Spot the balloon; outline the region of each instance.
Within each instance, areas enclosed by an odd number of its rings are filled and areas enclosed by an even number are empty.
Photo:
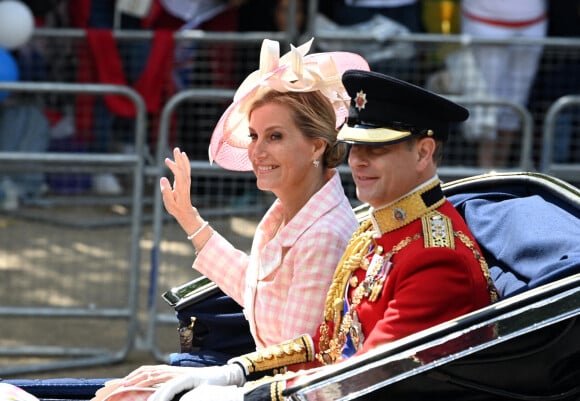
[[[13,81],[18,81],[19,77],[19,72],[17,62],[9,52],[1,48],[0,49],[0,81],[12,82]],[[7,97],[8,97],[9,93],[4,91],[0,91],[0,100],[2,100]]]
[[[20,1],[14,0],[0,0],[0,47],[11,50],[18,48],[27,43],[33,33],[34,25],[34,17],[28,6]]]

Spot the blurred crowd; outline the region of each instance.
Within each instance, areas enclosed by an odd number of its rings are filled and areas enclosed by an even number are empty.
[[[50,55],[41,36],[11,49],[0,49],[0,81],[96,82],[131,85],[144,97],[151,126],[156,128],[163,101],[177,91],[196,85],[189,72],[195,68],[196,45],[174,42],[171,32],[196,29],[212,32],[288,32],[297,37],[306,32],[372,32],[384,39],[391,35],[418,34],[462,34],[493,39],[563,37],[580,37],[580,0],[415,0],[319,0],[315,18],[307,14],[313,10],[306,0],[154,0],[130,1],[115,0],[5,0],[1,3],[19,2],[31,10],[36,28],[80,28],[88,30],[85,46],[70,46],[58,55]],[[113,97],[98,99],[78,95],[73,102],[57,97],[48,102],[30,94],[9,94],[0,91],[0,150],[31,151],[64,150],[95,152],[133,152],[134,106]],[[566,59],[552,67],[548,75],[541,68],[542,46],[509,46],[489,44],[445,52],[446,76],[434,75],[420,84],[442,93],[498,97],[525,107],[531,102],[550,102],[563,95],[580,92],[580,60]],[[509,167],[510,151],[521,132],[521,121],[507,108],[480,108],[474,108],[465,130],[467,140],[480,144],[476,162],[482,168]],[[390,46],[378,42],[362,46],[359,42],[353,45],[369,62],[373,69],[413,82],[423,57],[409,45]],[[233,67],[241,62],[230,43],[217,43],[204,50],[212,88],[236,88],[249,71]],[[0,198],[35,195],[43,191],[42,178],[30,173],[20,177],[0,176]],[[572,128],[577,122],[572,114],[561,117],[556,156],[559,163],[572,160]],[[123,193],[122,183],[112,174],[95,174],[86,185],[98,193],[115,195]],[[116,41],[112,30],[154,30],[153,40],[136,42]],[[350,49],[348,43],[318,41],[321,50]],[[247,45],[248,58],[257,57],[259,46]],[[19,140],[14,138],[13,131],[22,133]],[[474,78],[463,80],[468,70]]]

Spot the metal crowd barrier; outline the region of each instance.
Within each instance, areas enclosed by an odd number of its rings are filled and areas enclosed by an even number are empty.
[[[39,95],[40,94],[76,95],[81,94],[104,95],[120,95],[129,99],[136,107],[135,127],[132,133],[134,148],[132,153],[99,152],[95,153],[74,150],[38,152],[4,151],[0,150],[0,173],[20,173],[24,171],[66,173],[81,173],[92,174],[100,172],[125,173],[132,173],[131,186],[133,186],[130,197],[118,196],[66,196],[59,196],[37,197],[23,201],[28,205],[41,207],[108,204],[119,203],[136,205],[138,198],[140,207],[142,202],[140,198],[143,191],[143,170],[146,157],[145,132],[147,124],[145,106],[142,98],[134,89],[120,85],[63,83],[45,82],[0,82],[0,91],[6,90],[18,93]],[[119,215],[111,219],[96,221],[78,220],[65,222],[68,224],[81,227],[88,227],[104,225],[131,224],[133,218]],[[10,213],[23,218],[44,220],[58,225],[66,223],[49,216],[41,217],[27,214],[27,210],[15,210]]]
[[[580,95],[568,95],[560,98],[551,105],[546,114],[543,130],[542,148],[541,172],[552,175],[577,184],[580,183],[580,163],[574,163],[567,161],[561,163],[554,160],[555,153],[554,149],[557,140],[556,135],[563,130],[558,127],[558,118],[563,117],[566,110],[574,106],[580,106]],[[569,151],[580,154],[580,137],[578,133],[578,128],[574,128],[574,120],[566,122],[569,124],[568,131],[563,135],[569,135],[568,141]],[[578,114],[578,109],[574,110],[576,117]],[[576,141],[573,140],[575,134]]]
[[[145,123],[145,105],[140,95],[131,88],[113,85],[52,83],[2,83],[0,90],[27,93],[39,93],[120,95],[130,100],[136,109],[135,126],[135,154],[106,154],[0,152],[0,173],[27,172],[90,172],[99,171],[124,172],[132,176],[132,197],[127,228],[116,228],[101,235],[98,230],[81,227],[55,227],[53,218],[31,226],[32,232],[27,231],[27,219],[13,212],[0,213],[1,227],[0,269],[3,277],[0,281],[0,311],[2,331],[0,355],[1,375],[43,371],[105,364],[123,360],[132,348],[138,328],[138,304],[140,257],[139,243],[142,231],[143,157]],[[127,256],[120,258],[108,258],[112,246],[119,246]],[[119,343],[119,348],[113,350],[105,339]],[[76,213],[71,206],[64,213]]]
[[[506,107],[514,110],[521,120],[522,132],[521,137],[518,142],[520,143],[518,160],[514,167],[500,169],[507,171],[535,171],[532,154],[533,148],[534,123],[533,118],[529,110],[522,106],[512,102],[500,99],[470,97],[468,96],[447,96],[452,100],[457,102],[469,108],[474,106],[493,107]],[[480,167],[471,167],[447,164],[439,167],[439,174],[442,179],[448,181],[463,178],[488,172],[488,170]],[[455,140],[451,137],[450,141]]]

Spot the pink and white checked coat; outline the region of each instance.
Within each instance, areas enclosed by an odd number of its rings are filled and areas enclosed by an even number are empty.
[[[346,247],[348,241],[358,224],[349,202],[344,193],[339,174],[336,170],[332,177],[307,203],[292,220],[276,234],[283,217],[283,209],[279,200],[275,201],[257,226],[250,255],[237,249],[227,240],[216,232],[202,249],[192,266],[216,283],[226,293],[242,305],[258,348],[276,344],[303,334],[314,335],[323,317],[324,303],[336,266]]]

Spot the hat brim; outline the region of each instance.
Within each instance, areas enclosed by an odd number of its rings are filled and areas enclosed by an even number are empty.
[[[319,90],[329,98],[335,110],[337,128],[342,125],[348,116],[348,110],[350,99],[342,83],[342,74],[349,69],[356,69],[369,70],[368,62],[358,54],[347,52],[329,52],[306,55],[300,60],[298,67],[296,61],[285,57],[280,58],[280,64],[271,71],[256,71],[248,76],[241,85],[232,103],[222,115],[213,131],[209,148],[209,159],[226,169],[236,171],[248,171],[253,169],[247,154],[247,148],[250,141],[248,128],[249,124],[247,113],[252,103],[269,90],[307,92]]]
[[[352,127],[345,124],[340,130],[337,137],[337,141],[352,144],[381,145],[385,145],[400,142],[406,140],[412,136],[411,131],[400,131],[382,127],[375,128],[357,127]]]

